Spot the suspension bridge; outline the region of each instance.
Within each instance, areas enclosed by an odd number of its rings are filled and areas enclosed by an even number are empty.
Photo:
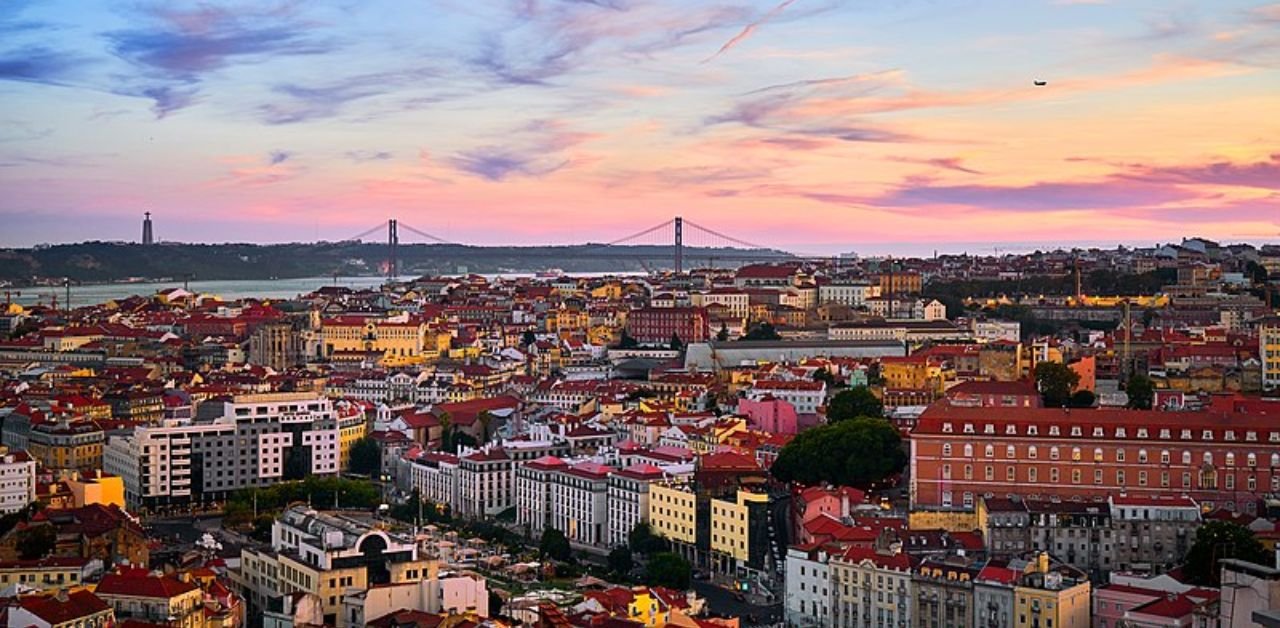
[[[717,261],[735,262],[831,259],[830,257],[805,256],[753,243],[695,223],[678,216],[661,223],[608,242],[573,245],[555,245],[558,250],[538,251],[532,247],[520,255],[529,256],[545,255],[550,258],[565,256],[564,247],[571,247],[574,259],[630,259],[643,260],[669,259],[677,273],[683,272],[688,254],[694,250],[699,251],[698,259],[706,259],[713,264]],[[416,228],[402,221],[391,218],[342,241],[361,241],[385,231],[387,248],[386,270],[388,277],[396,277],[399,269],[398,249],[402,244],[426,244],[444,247],[473,247],[478,246],[452,241]],[[406,233],[409,240],[416,238],[421,242],[402,242],[401,235]],[[648,250],[643,252],[634,249],[641,245]]]

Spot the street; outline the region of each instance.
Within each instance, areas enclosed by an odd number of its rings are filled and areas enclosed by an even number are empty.
[[[699,596],[707,600],[708,610],[714,614],[741,617],[743,626],[767,626],[779,624],[782,620],[782,606],[781,602],[769,605],[755,605],[736,599],[735,593],[705,581],[694,581],[691,586]]]

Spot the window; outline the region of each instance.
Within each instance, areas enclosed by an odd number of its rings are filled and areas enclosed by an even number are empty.
[[[947,464],[942,466],[942,479],[951,479],[951,465]]]
[[[1059,482],[1060,475],[1059,471],[1060,470],[1056,467],[1050,469],[1050,482],[1055,483]]]
[[[1050,452],[1050,460],[1059,460],[1059,450],[1057,446],[1051,447]]]
[[[1072,469],[1072,484],[1080,484],[1082,475],[1080,469]]]
[[[952,455],[952,445],[949,443],[944,443],[942,446],[942,455],[948,457]]]
[[[1095,448],[1094,451],[1093,458],[1095,462],[1103,462],[1103,450],[1100,448]]]
[[[988,458],[994,457],[994,446],[989,444],[985,446],[984,452],[984,456]]]
[[[1029,446],[1027,451],[1027,455],[1029,459],[1036,459],[1038,452],[1037,447],[1033,445]]]
[[[973,472],[973,466],[966,464],[964,467],[964,480],[971,480]]]
[[[1138,455],[1138,459],[1139,463],[1148,463],[1148,458],[1147,451],[1144,449],[1140,449]]]
[[[1203,456],[1204,464],[1211,465],[1213,464],[1213,456],[1212,452],[1204,452]]]
[[[1116,470],[1116,483],[1120,486],[1124,486],[1125,482],[1125,470]]]
[[[1094,474],[1094,483],[1098,485],[1103,484],[1103,469],[1095,469]]]
[[[1227,453],[1225,456],[1225,462],[1226,466],[1231,467],[1235,466],[1235,453]]]
[[[1256,454],[1251,452],[1247,454],[1247,466],[1252,468],[1257,466],[1257,458]]]
[[[1037,470],[1034,466],[1028,469],[1028,473],[1027,474],[1028,478],[1028,482],[1034,483],[1037,482]]]
[[[1147,471],[1139,471],[1138,480],[1138,484],[1143,487],[1147,486]]]
[[[1115,453],[1116,461],[1121,463],[1125,462],[1125,450],[1122,448],[1118,448]]]
[[[1008,466],[1006,469],[1006,481],[1011,482],[1016,482],[1016,469],[1012,466]]]
[[[964,447],[964,457],[973,457],[973,446],[970,444],[966,444]]]
[[[1081,449],[1078,447],[1074,447],[1072,450],[1072,457],[1071,455],[1072,460],[1077,462],[1081,460]]]
[[[1006,448],[1006,457],[1011,459],[1016,457],[1016,449],[1014,445],[1008,445]]]
[[[994,480],[994,469],[992,465],[985,465],[985,471],[984,476],[985,480],[989,482]]]

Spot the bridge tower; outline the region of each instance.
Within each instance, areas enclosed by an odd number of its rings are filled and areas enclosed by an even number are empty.
[[[398,235],[398,226],[396,218],[388,220],[388,265],[387,272],[389,281],[393,281],[397,275],[397,257]]]
[[[683,221],[682,217],[678,216],[674,220],[674,267],[677,275],[682,274],[683,256]]]

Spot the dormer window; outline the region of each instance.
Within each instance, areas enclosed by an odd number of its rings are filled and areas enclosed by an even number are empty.
[[[1137,438],[1148,438],[1148,430],[1145,428],[1139,428],[1137,434]]]
[[[969,434],[975,434],[975,429],[973,424],[964,424],[964,433]]]
[[[1224,435],[1224,440],[1229,441],[1236,441],[1236,436],[1234,430],[1227,430]]]
[[[1251,442],[1255,442],[1258,440],[1257,433],[1254,431],[1246,431],[1246,441]]]
[[[1034,436],[1038,435],[1038,427],[1034,425],[1030,425],[1027,430],[1027,435]]]
[[[942,433],[953,433],[953,427],[951,423],[947,422],[948,423],[943,423],[942,428]]]
[[[1203,430],[1202,435],[1202,440],[1211,441],[1213,440],[1213,435],[1212,430]]]
[[[1073,426],[1071,429],[1071,436],[1076,437],[1082,436],[1082,429],[1078,426]]]
[[[1049,435],[1052,436],[1059,436],[1060,434],[1059,427],[1055,425],[1050,427]]]
[[[1095,427],[1093,431],[1093,437],[1098,438],[1104,438],[1104,429],[1101,427]]]
[[[1125,428],[1121,427],[1117,427],[1115,431],[1115,438],[1126,438],[1127,436]]]
[[[986,424],[984,428],[984,434],[995,434],[995,426],[992,424]]]
[[[1016,426],[1012,424],[1006,426],[1005,431],[1005,435],[1016,435],[1017,433]]]
[[[1183,429],[1180,433],[1180,438],[1183,440],[1190,440],[1192,437],[1192,431],[1189,429]]]

